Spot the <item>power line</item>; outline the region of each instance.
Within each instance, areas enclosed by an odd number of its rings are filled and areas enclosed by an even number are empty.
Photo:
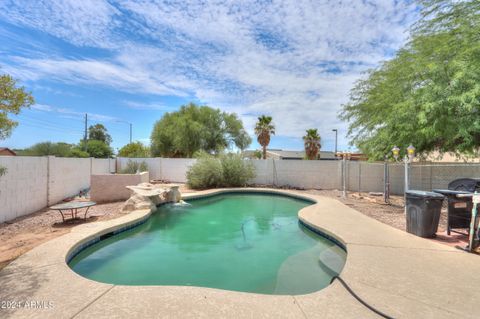
[[[55,133],[59,133],[58,132],[65,134],[80,136],[82,136],[82,134],[77,132],[67,131],[60,129],[56,129],[43,126],[37,124],[25,123],[20,124],[22,125],[38,129],[41,129],[47,131],[55,131]]]
[[[35,125],[42,128],[50,129],[60,131],[66,131],[80,133],[80,131],[75,129],[62,127],[48,124],[43,123],[28,119],[23,119],[20,123],[20,125],[26,123],[31,125]]]
[[[74,128],[61,125],[48,121],[40,119],[35,118],[19,117],[20,123],[27,122],[51,128],[64,130],[75,131],[80,132],[80,130]]]
[[[123,139],[125,135],[129,136],[129,141],[132,142],[132,123],[126,121],[120,120],[113,122],[104,122],[96,119],[92,120],[88,117],[88,113],[85,113],[86,119],[81,119],[68,116],[62,116],[68,120],[80,121],[85,123],[85,129],[83,130],[74,127],[70,127],[64,123],[59,123],[59,122],[33,116],[30,114],[22,114],[17,117],[21,124],[25,124],[27,126],[39,129],[78,135],[83,135],[84,139],[88,139],[88,129],[89,125],[100,124],[104,125],[109,133],[114,136],[120,136],[120,139]],[[111,124],[119,124],[124,123],[129,125],[129,130],[124,130]]]

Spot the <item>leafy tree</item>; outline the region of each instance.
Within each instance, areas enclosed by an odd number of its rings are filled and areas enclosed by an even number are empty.
[[[266,151],[268,144],[269,146],[271,135],[275,135],[275,127],[273,123],[272,122],[272,117],[263,115],[259,117],[258,116],[258,121],[256,124],[255,129],[255,133],[257,136],[257,140],[262,147],[263,151],[263,159],[266,159]]]
[[[238,138],[243,128],[243,124],[236,114],[231,114],[205,106],[199,106],[193,103],[181,107],[179,111],[165,114],[160,120],[155,123],[151,136],[151,150],[152,156],[178,157],[192,157],[194,153],[200,150],[217,154],[229,147],[233,144],[237,145]]]
[[[81,158],[90,157],[90,154],[86,152],[81,149],[82,145],[78,145],[61,142],[56,143],[46,141],[48,142],[43,142],[37,143],[25,149],[16,151],[18,155],[27,156],[48,156],[50,155],[60,157],[77,157]]]
[[[90,157],[99,158],[109,158],[113,156],[113,151],[111,147],[102,141],[98,140],[88,140],[85,148],[85,144],[84,141],[81,141],[79,147],[82,150],[86,149],[86,151],[89,155]]]
[[[9,137],[14,127],[18,126],[18,123],[8,118],[9,113],[17,115],[19,114],[22,108],[29,107],[35,102],[33,96],[22,87],[17,87],[17,81],[10,76],[5,74],[0,75],[0,139],[4,139]]]
[[[425,0],[422,4],[422,17],[418,23],[413,26],[409,43],[400,50],[393,59],[384,63],[378,68],[369,72],[367,78],[359,81],[352,90],[349,103],[343,106],[341,118],[349,122],[349,134],[352,138],[352,143],[373,159],[382,159],[385,154],[389,154],[392,147],[397,144],[403,151],[410,143],[415,146],[421,156],[436,150],[474,156],[480,145],[480,1],[471,1]]]
[[[46,156],[51,155],[59,157],[70,157],[72,156],[71,152],[74,145],[62,142],[56,143],[51,142],[47,141],[48,142],[43,142],[37,143],[28,148],[25,149],[18,152],[19,155],[30,156]]]
[[[71,151],[69,155],[69,157],[84,158],[90,157],[90,154],[79,148],[79,146],[75,146]]]
[[[88,130],[88,139],[90,140],[94,140],[101,141],[106,144],[109,145],[111,144],[112,140],[111,136],[109,135],[105,126],[101,124],[94,124],[96,125],[91,125]]]
[[[303,138],[305,151],[307,159],[312,160],[316,159],[319,152],[321,148],[321,143],[320,145],[321,138],[319,134],[318,133],[317,129],[306,129],[306,134]]]
[[[246,131],[242,129],[236,137],[234,141],[236,146],[239,148],[242,153],[243,153],[244,150],[248,148],[248,146],[252,143],[252,139],[251,138]]]
[[[142,143],[140,142],[133,142],[124,146],[119,150],[118,155],[120,157],[141,158],[149,157],[150,153],[150,152],[149,148]]]

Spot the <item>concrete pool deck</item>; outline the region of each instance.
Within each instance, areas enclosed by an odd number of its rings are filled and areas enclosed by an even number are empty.
[[[100,235],[136,222],[150,214],[150,210],[139,210],[117,219],[77,226],[69,233],[41,245],[21,256],[0,272],[0,317],[27,318],[135,318],[178,318],[379,318],[375,314],[358,302],[337,280],[326,288],[312,294],[289,296],[263,295],[197,287],[157,286],[124,286],[100,283],[82,277],[71,270],[65,261],[76,247]],[[335,238],[344,244],[347,250],[347,261],[340,275],[356,294],[375,308],[395,318],[438,318],[456,316],[464,318],[477,318],[478,304],[480,297],[480,257],[456,249],[414,236],[381,223],[362,214],[334,199],[292,191],[246,188],[234,191],[253,191],[289,194],[314,200],[316,204],[306,207],[299,212],[299,218],[308,225]],[[183,195],[184,199],[222,192],[226,190],[211,190]]]

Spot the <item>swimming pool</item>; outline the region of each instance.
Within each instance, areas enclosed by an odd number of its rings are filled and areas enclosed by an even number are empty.
[[[332,277],[340,272],[346,259],[346,252],[333,242],[314,233],[298,222],[297,214],[300,209],[313,203],[288,196],[259,193],[227,193],[188,201],[192,206],[182,206],[170,204],[160,206],[143,224],[101,241],[79,252],[69,263],[70,268],[84,277],[101,282],[123,285],[167,285],[196,286],[268,294],[303,294],[313,292],[328,286]]]

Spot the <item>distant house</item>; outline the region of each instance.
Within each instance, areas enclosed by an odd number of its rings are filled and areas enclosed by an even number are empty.
[[[368,160],[368,156],[362,153],[343,153],[339,152],[337,155],[338,159],[343,159],[343,158],[345,155],[347,159],[353,161],[366,161]]]
[[[437,151],[433,151],[425,158],[418,158],[415,160],[423,162],[449,163],[480,163],[480,159],[478,156],[474,157],[469,156],[465,155],[458,155],[451,153],[441,153]],[[479,151],[477,151],[478,155]]]
[[[306,158],[305,151],[294,151],[290,150],[272,149],[267,149],[267,159],[288,160],[302,160]],[[335,160],[336,158],[334,152],[326,151],[320,151],[319,154],[320,160]],[[252,150],[248,150],[244,152],[244,157],[255,158],[255,152],[257,151]]]
[[[0,147],[0,156],[16,156],[16,153],[10,149],[8,148],[6,148]]]

